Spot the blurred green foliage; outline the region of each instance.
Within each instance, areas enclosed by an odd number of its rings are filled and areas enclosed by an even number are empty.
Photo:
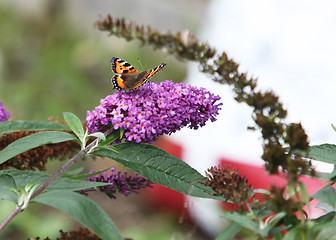
[[[76,229],[78,224],[71,219],[68,215],[64,213],[43,205],[39,204],[30,204],[27,210],[24,211],[19,214],[14,221],[11,222],[0,234],[0,239],[28,239],[28,237],[35,237],[40,236],[42,240],[47,237],[52,239],[56,239],[59,235],[59,230],[62,229],[65,231],[68,230]],[[14,203],[2,199],[0,206],[1,217],[1,221],[11,213],[15,208]]]
[[[149,69],[163,62],[169,63],[167,67],[158,75],[154,77],[152,81],[161,81],[169,79],[179,82],[184,78],[185,72],[182,65],[163,53],[147,48],[141,48],[138,44],[130,43],[114,37],[110,38],[98,31],[88,31],[88,27],[75,25],[67,19],[61,6],[56,7],[52,6],[44,13],[37,16],[23,15],[12,9],[0,8],[0,99],[4,105],[11,113],[11,119],[36,120],[45,120],[49,117],[56,118],[66,111],[73,112],[83,120],[85,119],[87,110],[91,110],[99,104],[99,100],[114,91],[110,80],[113,74],[110,67],[110,57],[117,56],[128,61],[136,67],[141,69],[137,60],[138,56],[144,68]]]

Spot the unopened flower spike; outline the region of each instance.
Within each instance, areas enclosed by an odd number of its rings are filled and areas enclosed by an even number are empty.
[[[118,192],[126,196],[132,193],[138,193],[138,190],[144,188],[148,187],[152,187],[152,183],[147,179],[137,174],[133,175],[134,176],[130,175],[125,171],[123,174],[119,171],[116,172],[115,168],[111,168],[110,171],[106,171],[99,175],[90,177],[87,179],[88,181],[110,183],[110,185],[104,186],[99,187],[99,190],[103,192],[111,198],[115,199]]]

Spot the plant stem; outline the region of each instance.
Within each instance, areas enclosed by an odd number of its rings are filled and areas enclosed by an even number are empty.
[[[17,208],[2,222],[0,226],[0,232],[4,229],[17,214],[22,211],[22,207],[21,206],[17,206]]]
[[[64,172],[81,157],[87,153],[88,152],[102,140],[98,138],[96,139],[83,149],[77,153],[77,154],[66,163],[53,175],[36,190],[32,195],[30,199],[32,199],[38,195],[40,193],[52,182]],[[113,129],[109,129],[104,133],[106,137],[107,136],[113,131]]]
[[[96,139],[91,143],[84,149],[80,151],[72,158],[66,163],[53,175],[48,179],[40,186],[37,189],[32,195],[30,199],[32,199],[38,195],[40,193],[49,185],[58,177],[63,173],[73,164],[81,157],[83,156],[97,143],[98,139]]]

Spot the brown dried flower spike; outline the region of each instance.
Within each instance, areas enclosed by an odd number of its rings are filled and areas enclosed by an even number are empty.
[[[207,180],[203,183],[207,186],[209,186],[217,193],[213,194],[217,196],[222,196],[231,201],[235,204],[242,206],[246,202],[254,195],[252,186],[247,184],[248,181],[247,178],[241,176],[236,168],[230,168],[230,166],[223,165],[225,166],[217,166],[219,167],[214,166],[210,168],[206,174]]]
[[[61,236],[56,239],[58,240],[103,240],[100,238],[94,233],[90,230],[86,228],[82,227],[77,228],[79,229],[73,231],[67,232],[60,230],[60,232]],[[30,238],[30,240],[38,240],[42,239],[39,237],[35,237],[37,238]],[[133,240],[129,238],[128,238],[124,238],[124,240]],[[50,240],[50,238],[48,237],[43,240]]]
[[[63,160],[80,150],[80,146],[76,142],[70,141],[60,143],[56,144],[47,144],[30,150],[26,152],[22,153],[2,164],[0,164],[0,170],[5,169],[12,167],[21,170],[36,170],[45,171],[46,168],[45,165],[48,159],[53,158]],[[1,135],[0,140],[0,151],[13,142],[21,138],[25,137],[39,131],[21,131],[19,132],[14,132],[8,133]]]

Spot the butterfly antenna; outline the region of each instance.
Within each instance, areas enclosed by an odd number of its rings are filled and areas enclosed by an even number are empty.
[[[144,70],[139,57],[137,57],[137,59],[139,63],[142,70],[143,71]]]

